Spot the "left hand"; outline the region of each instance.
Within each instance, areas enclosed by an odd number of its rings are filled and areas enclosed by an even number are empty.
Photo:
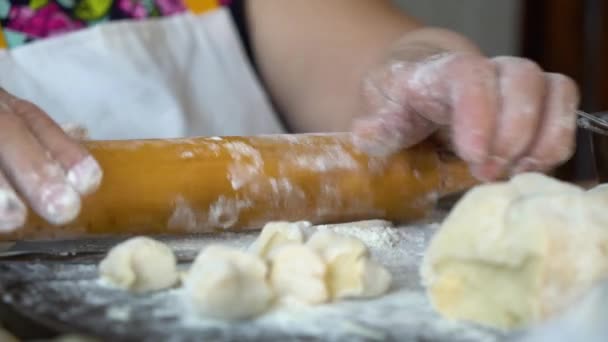
[[[356,121],[354,127],[356,141],[361,148],[372,153],[389,154],[418,143],[443,127],[448,130],[454,150],[463,159],[470,164],[473,174],[481,180],[493,180],[514,173],[529,171],[546,171],[569,159],[574,151],[576,130],[576,110],[579,100],[577,85],[565,75],[544,72],[540,67],[530,60],[514,57],[487,58],[473,53],[439,52],[418,58],[394,58],[370,74],[364,83],[363,92],[369,116]]]

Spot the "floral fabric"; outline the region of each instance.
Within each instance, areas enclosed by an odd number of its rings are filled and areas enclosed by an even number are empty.
[[[143,20],[149,18],[168,16],[188,11],[196,13],[202,13],[229,4],[230,0],[0,0],[0,48],[14,48],[32,41],[58,35],[114,20]]]

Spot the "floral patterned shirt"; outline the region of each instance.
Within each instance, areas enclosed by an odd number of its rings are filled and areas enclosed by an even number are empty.
[[[186,11],[201,13],[229,4],[231,0],[0,0],[0,48],[14,48],[32,41],[66,33],[108,21],[125,19],[138,20],[155,17],[168,16]]]

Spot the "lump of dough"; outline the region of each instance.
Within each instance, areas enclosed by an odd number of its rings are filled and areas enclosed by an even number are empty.
[[[300,244],[285,244],[272,252],[269,256],[269,261],[271,269],[270,276],[270,280],[273,287],[279,296],[284,298],[293,299],[306,304],[320,304],[328,301],[329,295],[325,280],[327,272],[327,266],[319,255],[308,246]]]
[[[440,230],[434,237],[424,257],[421,274],[434,307],[448,318],[472,321],[505,329],[523,326],[540,321],[562,310],[569,305],[601,278],[608,275],[608,212],[582,190],[541,175],[528,175],[515,177],[511,182],[482,185],[471,190],[463,197],[444,221]],[[524,183],[533,179],[537,181]]]
[[[198,255],[190,269],[183,279],[185,300],[192,305],[196,311],[205,316],[219,319],[234,320],[250,318],[266,310],[273,299],[273,293],[267,281],[268,268],[263,260],[255,255],[232,248],[218,245],[213,245],[206,248]]]
[[[608,183],[603,183],[605,184],[599,184],[592,188],[587,191],[589,194],[593,194],[598,196],[605,195],[603,196],[608,196]]]
[[[391,275],[383,266],[370,259],[368,250],[361,240],[354,237],[342,235],[329,231],[318,231],[312,235],[306,244],[321,256],[327,265],[327,274],[325,278],[330,295],[332,299],[373,297],[381,295],[387,291],[391,283]]]
[[[581,194],[585,191],[583,189],[573,184],[567,183],[540,173],[525,173],[514,176],[508,183],[521,195],[527,196],[528,195],[542,195],[544,196],[552,194],[557,194],[561,195],[566,194]]]
[[[259,236],[249,248],[249,251],[263,258],[266,258],[272,250],[286,243],[303,243],[303,236],[302,229],[305,228],[310,227],[311,224],[305,221],[295,222],[276,221],[267,223],[262,230]]]
[[[129,239],[113,247],[99,265],[99,271],[100,277],[111,285],[127,290],[138,292],[154,291],[168,288],[174,285],[178,279],[178,275],[176,258],[171,249],[165,244],[159,241],[143,236]]]
[[[608,184],[601,184],[592,188],[587,191],[587,196],[591,198],[592,200],[605,208],[608,208]]]

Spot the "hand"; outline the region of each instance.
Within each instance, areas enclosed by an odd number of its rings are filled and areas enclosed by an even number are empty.
[[[78,215],[80,208],[80,197],[95,191],[101,182],[102,174],[101,168],[91,155],[79,144],[71,138],[43,111],[31,103],[17,98],[0,89],[0,232],[7,232],[16,229],[25,223],[27,211],[24,201],[27,201],[36,212],[50,223],[58,225],[68,223]]]
[[[396,57],[370,74],[364,83],[363,92],[369,116],[356,121],[354,127],[356,142],[362,149],[374,154],[389,154],[418,143],[440,129],[448,129],[452,146],[456,153],[470,165],[473,174],[482,180],[493,180],[509,174],[527,171],[546,171],[565,161],[572,155],[575,146],[576,114],[579,98],[576,84],[564,75],[547,73],[531,61],[514,57],[500,57],[489,59],[476,54],[440,52],[414,59]]]

